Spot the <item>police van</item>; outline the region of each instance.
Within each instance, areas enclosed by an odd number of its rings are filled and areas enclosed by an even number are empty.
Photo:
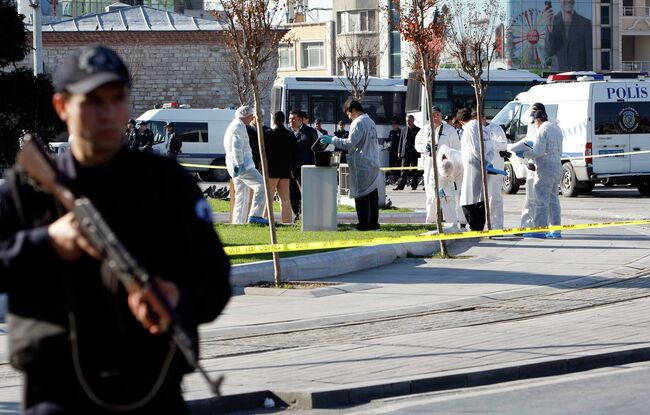
[[[138,117],[136,121],[147,120],[149,129],[154,133],[155,140],[153,151],[162,154],[166,154],[166,131],[165,126],[167,122],[172,122],[177,136],[182,140],[182,153],[177,156],[178,163],[186,163],[200,165],[213,165],[225,166],[225,158],[224,135],[227,128],[234,117],[235,110],[225,109],[195,109],[175,108],[151,109]],[[202,181],[229,181],[229,175],[225,169],[214,169],[189,166],[188,170],[197,172]]]
[[[549,118],[556,119],[564,134],[563,157],[572,159],[563,161],[563,175],[561,183],[561,191],[564,196],[571,197],[590,192],[598,181],[606,184],[630,183],[636,186],[642,195],[650,195],[650,154],[628,154],[632,152],[650,151],[650,80],[646,80],[647,74],[615,73],[604,75],[591,72],[568,72],[549,76],[546,84],[535,86],[517,95],[514,101],[507,104],[491,121],[503,127],[510,143],[526,137],[531,121],[531,105],[537,102],[544,104]],[[525,182],[526,172],[524,161],[513,155],[504,184],[504,190],[508,193],[516,193],[520,185]]]

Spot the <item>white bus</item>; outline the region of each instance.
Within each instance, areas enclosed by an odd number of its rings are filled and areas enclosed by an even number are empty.
[[[511,101],[521,92],[526,91],[535,85],[545,83],[545,79],[529,71],[519,70],[491,69],[489,75],[489,82],[484,101],[485,116],[489,119],[493,117],[507,104]],[[462,78],[456,69],[439,69],[433,84],[433,105],[438,106],[444,115],[450,114],[455,116],[457,110],[464,108],[476,108],[476,103],[474,89],[467,80]],[[421,110],[426,107],[426,95],[422,86],[416,79],[410,78],[407,83],[406,106],[406,112],[410,115],[414,115],[416,125],[421,126],[427,122],[426,111]],[[488,78],[486,73],[484,79]]]
[[[280,77],[275,80],[272,90],[271,99],[271,112],[282,110],[288,118],[288,113],[293,109],[298,109],[306,112],[309,116],[312,123],[319,118],[322,122],[322,128],[333,134],[337,123],[342,120],[346,125],[348,131],[350,122],[342,108],[343,104],[351,95],[348,88],[349,83],[345,77],[331,76],[325,77]],[[377,132],[380,143],[388,136],[392,119],[397,118],[399,125],[404,125],[406,88],[404,79],[390,79],[371,77],[367,90],[361,102],[365,112],[373,119],[377,126]]]

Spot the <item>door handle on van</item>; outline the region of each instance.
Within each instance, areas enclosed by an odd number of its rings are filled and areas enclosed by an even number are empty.
[[[641,151],[641,148],[640,147],[637,147],[633,148],[633,151]]]

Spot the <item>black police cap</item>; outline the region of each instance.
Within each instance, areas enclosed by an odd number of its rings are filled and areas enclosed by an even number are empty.
[[[135,125],[136,123],[135,119],[129,119],[127,123],[130,124],[131,124]]]
[[[54,74],[53,83],[56,92],[65,92],[85,94],[105,84],[116,82],[121,83],[129,87],[131,84],[128,69],[116,52],[104,46],[98,45],[92,45],[77,49],[65,57]]]

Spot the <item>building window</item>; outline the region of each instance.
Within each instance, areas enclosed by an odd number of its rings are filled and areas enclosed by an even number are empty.
[[[362,11],[353,11],[339,12],[337,15],[337,34],[368,32],[376,32],[375,10],[364,10]]]
[[[600,7],[601,17],[601,25],[610,25],[610,15],[609,10],[610,12],[610,7],[604,5]]]
[[[601,54],[601,69],[604,70],[611,70],[611,58],[610,51],[602,51]]]
[[[295,55],[294,50],[294,45],[284,44],[279,46],[278,50],[279,58],[279,69],[295,69],[294,56]]]
[[[304,69],[323,68],[325,60],[324,55],[324,42],[309,42],[307,43],[301,43],[302,57],[301,63],[301,67]]]
[[[602,29],[601,27],[601,48],[604,49],[611,49],[611,28],[607,27],[603,27]]]
[[[352,69],[353,73],[359,75],[364,74],[367,72],[369,76],[377,76],[377,66],[375,58],[367,58],[363,59],[356,59],[352,64]],[[340,76],[346,76],[346,68],[343,59],[339,59],[338,64],[338,71]]]

